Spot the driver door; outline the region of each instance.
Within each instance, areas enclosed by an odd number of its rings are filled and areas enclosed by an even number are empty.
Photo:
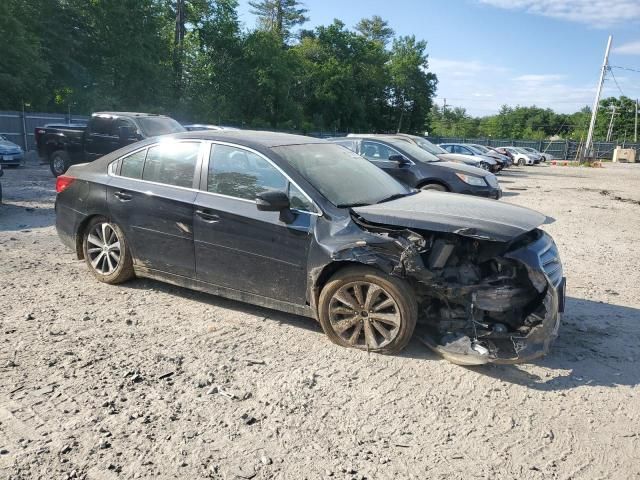
[[[396,150],[384,144],[373,141],[364,140],[361,145],[361,155],[372,163],[380,168],[398,180],[408,185],[413,185],[415,182],[415,177],[412,172],[410,165],[401,165],[398,161],[388,159],[394,155],[407,156]]]
[[[243,147],[225,144],[212,144],[208,160],[203,167],[201,190],[195,200],[194,230],[197,279],[215,285],[279,300],[302,305],[306,302],[307,269],[307,258],[316,214],[310,200],[278,169],[266,158]],[[295,220],[288,224],[282,221],[278,212],[258,211],[255,200],[257,195],[268,190],[288,192]]]

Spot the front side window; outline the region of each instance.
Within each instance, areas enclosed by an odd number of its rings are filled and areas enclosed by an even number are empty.
[[[143,170],[142,179],[164,184],[188,188],[193,187],[194,175],[200,147],[200,143],[196,142],[176,142],[174,143],[159,144],[149,148]]]
[[[210,155],[207,188],[209,192],[254,201],[258,194],[271,190],[287,192],[287,178],[271,164],[257,154],[240,148],[224,145],[214,145]]]
[[[155,116],[148,117],[142,117],[136,118],[145,137],[152,137],[161,135],[177,133],[187,131],[184,127],[175,120],[169,117]]]
[[[393,149],[385,145],[375,142],[363,141],[362,146],[362,155],[367,159],[373,161],[388,160],[391,156],[395,155],[399,155],[399,153]]]
[[[120,176],[137,179],[141,179],[145,160],[147,151],[147,149],[143,149],[123,158],[121,162]]]
[[[112,117],[99,116],[95,116],[91,118],[89,124],[90,128],[90,132],[94,134],[105,135],[111,135],[111,129],[113,121]]]
[[[136,132],[137,132],[137,128],[134,123],[127,119],[121,118],[117,118],[113,123],[112,136],[119,136],[119,131],[120,127],[127,127],[131,135],[135,136]]]

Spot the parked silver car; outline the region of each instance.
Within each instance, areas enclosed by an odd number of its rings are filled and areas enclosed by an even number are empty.
[[[536,155],[540,156],[541,162],[545,162],[549,161],[553,159],[553,155],[549,153],[544,152],[540,152],[539,150],[529,147],[521,147],[522,149],[535,155]]]
[[[19,165],[23,162],[24,158],[24,153],[22,148],[18,145],[10,141],[4,136],[0,134],[0,164],[5,165]]]

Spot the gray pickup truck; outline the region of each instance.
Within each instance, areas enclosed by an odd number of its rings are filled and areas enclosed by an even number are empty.
[[[119,148],[146,138],[186,131],[184,127],[175,120],[167,116],[145,113],[123,112],[97,112],[92,115],[86,126],[80,125],[53,125],[35,128],[35,137],[39,156],[50,164],[51,170],[55,177],[62,175],[71,165],[90,162]]]

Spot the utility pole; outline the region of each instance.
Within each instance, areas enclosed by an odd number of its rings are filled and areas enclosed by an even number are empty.
[[[616,112],[616,107],[614,104],[612,107],[612,112],[606,138],[606,142],[610,142],[613,132],[614,119]]]
[[[597,91],[592,110],[592,114],[588,134],[582,156],[582,162],[590,155],[592,150],[593,136],[596,122],[597,112],[599,105],[600,98],[605,77],[608,66],[608,60],[612,42],[612,37],[610,34],[608,41],[600,76]]]
[[[637,143],[638,141],[637,137],[638,131],[638,99],[636,99],[635,112],[635,120],[634,139],[634,143]]]

